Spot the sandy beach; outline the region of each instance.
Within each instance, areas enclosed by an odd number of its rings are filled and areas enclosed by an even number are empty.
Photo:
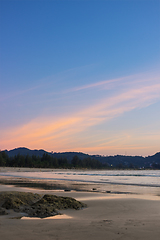
[[[2,240],[23,240],[41,239],[46,240],[50,239],[57,240],[76,240],[101,239],[114,240],[118,239],[131,240],[137,239],[142,240],[159,240],[160,234],[160,196],[151,196],[135,194],[113,194],[90,191],[76,191],[50,190],[39,189],[0,184],[0,192],[5,191],[24,191],[44,194],[46,193],[72,197],[87,204],[88,207],[81,210],[62,210],[61,213],[63,213],[62,217],[53,217],[50,219],[15,219],[16,214],[12,211],[10,215],[0,216],[0,235]],[[88,190],[92,187],[88,186]]]

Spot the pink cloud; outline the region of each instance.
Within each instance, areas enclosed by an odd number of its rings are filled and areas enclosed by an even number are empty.
[[[160,99],[160,82],[155,78],[153,82],[149,77],[148,79],[136,79],[127,85],[125,89],[121,89],[111,97],[105,97],[95,104],[86,107],[81,110],[78,109],[70,115],[65,115],[62,117],[58,117],[51,116],[46,118],[42,117],[37,118],[24,125],[6,130],[1,132],[0,141],[1,139],[1,148],[13,148],[19,146],[26,146],[32,148],[44,148],[47,150],[61,151],[67,149],[81,151],[84,149],[87,151],[102,151],[104,149],[110,148],[124,149],[123,145],[120,145],[120,139],[115,145],[115,140],[113,145],[104,140],[100,145],[95,141],[93,139],[92,145],[85,148],[83,140],[87,138],[86,133],[92,127],[106,122],[127,112],[137,108],[143,108],[148,106]],[[87,89],[108,84],[108,81],[104,81],[84,86],[78,89]],[[123,82],[124,78],[112,80],[109,82],[116,84],[117,81]],[[77,148],[73,148],[74,142],[78,142]],[[83,135],[78,141],[79,134]],[[128,146],[132,150],[135,146]],[[78,150],[78,146],[82,147]],[[145,146],[140,147],[145,149]],[[139,148],[136,145],[135,148]]]

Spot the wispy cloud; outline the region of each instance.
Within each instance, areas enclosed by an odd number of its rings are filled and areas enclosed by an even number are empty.
[[[139,86],[137,79],[131,84],[129,88],[122,89],[111,97],[106,97],[100,100],[95,104],[89,106],[83,107],[83,110],[76,109],[78,111],[73,112],[70,116],[66,114],[62,117],[58,117],[51,116],[46,118],[42,117],[37,118],[26,124],[19,127],[2,131],[1,139],[3,139],[3,143],[2,146],[16,147],[21,145],[30,147],[31,148],[45,148],[48,150],[71,149],[74,142],[82,132],[85,140],[85,132],[88,131],[92,127],[106,122],[127,112],[137,108],[143,108],[149,106],[155,102],[160,100],[160,83],[156,77],[155,81],[151,81],[147,79],[141,84]],[[94,87],[106,84],[106,82],[102,82],[95,84],[87,85],[86,88]],[[124,77],[122,80],[118,79],[113,80],[112,82],[123,81]],[[83,142],[83,137],[81,137],[81,147]],[[103,146],[97,146],[97,149],[103,148]],[[93,143],[94,149],[95,147]],[[80,88],[83,89],[84,87]]]
[[[116,83],[121,81],[125,79],[124,77],[122,78],[108,80],[100,81],[94,83],[81,86],[73,88],[67,91],[78,91],[86,89],[89,89],[102,86],[106,85],[110,85],[112,83]]]
[[[146,74],[136,74],[134,75],[125,76],[118,78],[112,79],[108,79],[100,81],[95,82],[93,83],[80,86],[75,87],[73,88],[67,89],[66,92],[74,92],[84,90],[101,87],[102,89],[113,88],[116,86],[127,84],[128,85],[138,84],[153,83],[153,81],[160,81],[160,77],[159,74],[156,74],[153,78],[153,74],[152,76],[150,76]]]
[[[13,98],[17,96],[23,95],[27,93],[27,94],[32,91],[34,91],[42,86],[40,85],[38,86],[36,86],[21,90],[18,90],[14,92],[8,93],[4,93],[6,94],[1,93],[0,99],[0,103],[2,101],[6,101],[5,100]]]

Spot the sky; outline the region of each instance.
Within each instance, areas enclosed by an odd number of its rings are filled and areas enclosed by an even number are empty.
[[[47,0],[0,0],[0,150],[24,147],[32,149],[43,149],[50,152],[82,152],[90,154],[109,155],[133,155],[148,156],[160,151],[160,0]]]

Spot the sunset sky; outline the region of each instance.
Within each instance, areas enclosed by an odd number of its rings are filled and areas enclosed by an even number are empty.
[[[160,0],[51,0],[0,0],[0,150],[9,149],[20,147],[26,147],[32,149],[42,149],[55,152],[76,151],[92,154],[109,155],[121,154],[126,155],[137,155],[148,156],[160,151]]]

